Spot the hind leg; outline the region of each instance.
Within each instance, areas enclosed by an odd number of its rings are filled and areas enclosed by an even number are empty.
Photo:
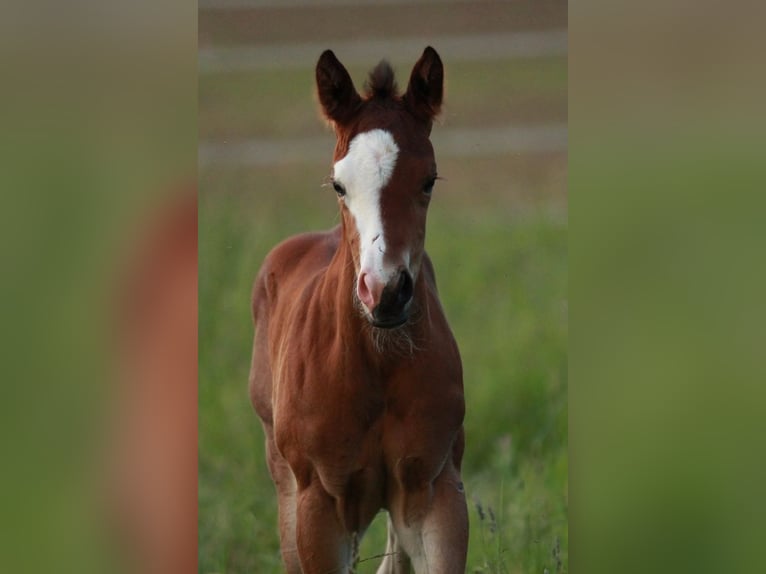
[[[377,574],[408,574],[410,571],[410,561],[403,547],[400,543],[390,516],[388,518],[388,539],[384,558],[380,566],[377,571]]]
[[[266,444],[268,465],[278,496],[279,526],[281,553],[286,573],[291,574],[302,574],[297,551],[296,538],[296,483],[292,472],[287,463],[276,449],[271,439],[267,437]]]

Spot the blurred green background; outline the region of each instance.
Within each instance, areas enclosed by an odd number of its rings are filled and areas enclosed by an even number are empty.
[[[471,522],[469,572],[568,572],[567,348],[568,344],[567,251],[567,8],[565,2],[326,2],[200,2],[199,20],[199,572],[280,572],[275,495],[263,456],[263,435],[246,393],[253,331],[249,307],[251,285],[264,256],[277,242],[294,233],[331,227],[339,221],[333,192],[321,186],[329,172],[334,138],[319,119],[313,92],[313,66],[323,48],[333,48],[360,88],[366,72],[384,57],[392,61],[402,88],[423,48],[431,43],[442,56],[447,74],[446,106],[432,136],[441,177],[430,208],[427,247],[435,265],[443,303],[460,347],[464,365],[467,445],[463,471]],[[379,515],[363,543],[361,560],[383,552],[385,522]],[[361,562],[359,572],[375,572],[379,558]]]

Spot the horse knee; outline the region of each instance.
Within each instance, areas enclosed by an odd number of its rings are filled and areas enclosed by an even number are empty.
[[[398,540],[409,556],[416,572],[436,571],[442,573],[464,572],[467,550],[468,534],[468,517],[464,489],[459,473],[450,463],[432,480],[422,473],[421,464],[414,459],[398,463],[397,485],[399,489],[391,505],[391,516]]]
[[[403,520],[405,526],[409,526],[422,520],[431,505],[434,493],[432,479],[427,470],[422,458],[416,457],[405,457],[398,460],[394,471],[399,493],[397,507],[395,511],[399,518]]]

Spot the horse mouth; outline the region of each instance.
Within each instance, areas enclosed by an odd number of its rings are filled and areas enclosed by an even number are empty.
[[[401,315],[394,317],[387,317],[383,318],[375,317],[371,318],[370,322],[374,327],[382,329],[394,329],[402,326],[408,322],[408,313],[402,313]]]

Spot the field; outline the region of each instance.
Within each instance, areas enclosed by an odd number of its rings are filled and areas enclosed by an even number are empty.
[[[566,122],[567,56],[554,54],[527,58],[500,58],[452,63],[443,54],[448,77],[446,112],[433,135],[440,176],[429,213],[427,248],[435,264],[442,300],[462,353],[467,409],[465,424],[467,443],[463,472],[471,521],[469,572],[548,573],[568,572],[567,350],[568,342],[567,273],[567,153],[564,145],[509,152],[482,144],[481,138],[440,155],[440,143],[449,130],[520,126],[558,125]],[[333,137],[319,122],[311,92],[313,73],[311,65],[283,69],[209,71],[200,75],[199,116],[200,141],[225,146],[248,140],[291,142],[326,140],[326,160],[256,162],[201,159],[199,233],[199,572],[206,573],[280,572],[275,496],[264,460],[262,431],[246,394],[253,329],[249,308],[250,288],[261,261],[272,245],[293,233],[336,225],[338,208],[332,190],[321,186],[328,174]],[[368,559],[384,551],[384,519],[380,515],[363,542],[359,572],[374,572],[380,559]],[[225,44],[227,20],[215,9],[200,12],[200,46]],[[358,87],[374,62],[348,66]],[[402,85],[418,52],[404,61],[393,61]],[[449,16],[442,16],[444,30],[452,33]],[[241,26],[231,34],[245,34]]]

